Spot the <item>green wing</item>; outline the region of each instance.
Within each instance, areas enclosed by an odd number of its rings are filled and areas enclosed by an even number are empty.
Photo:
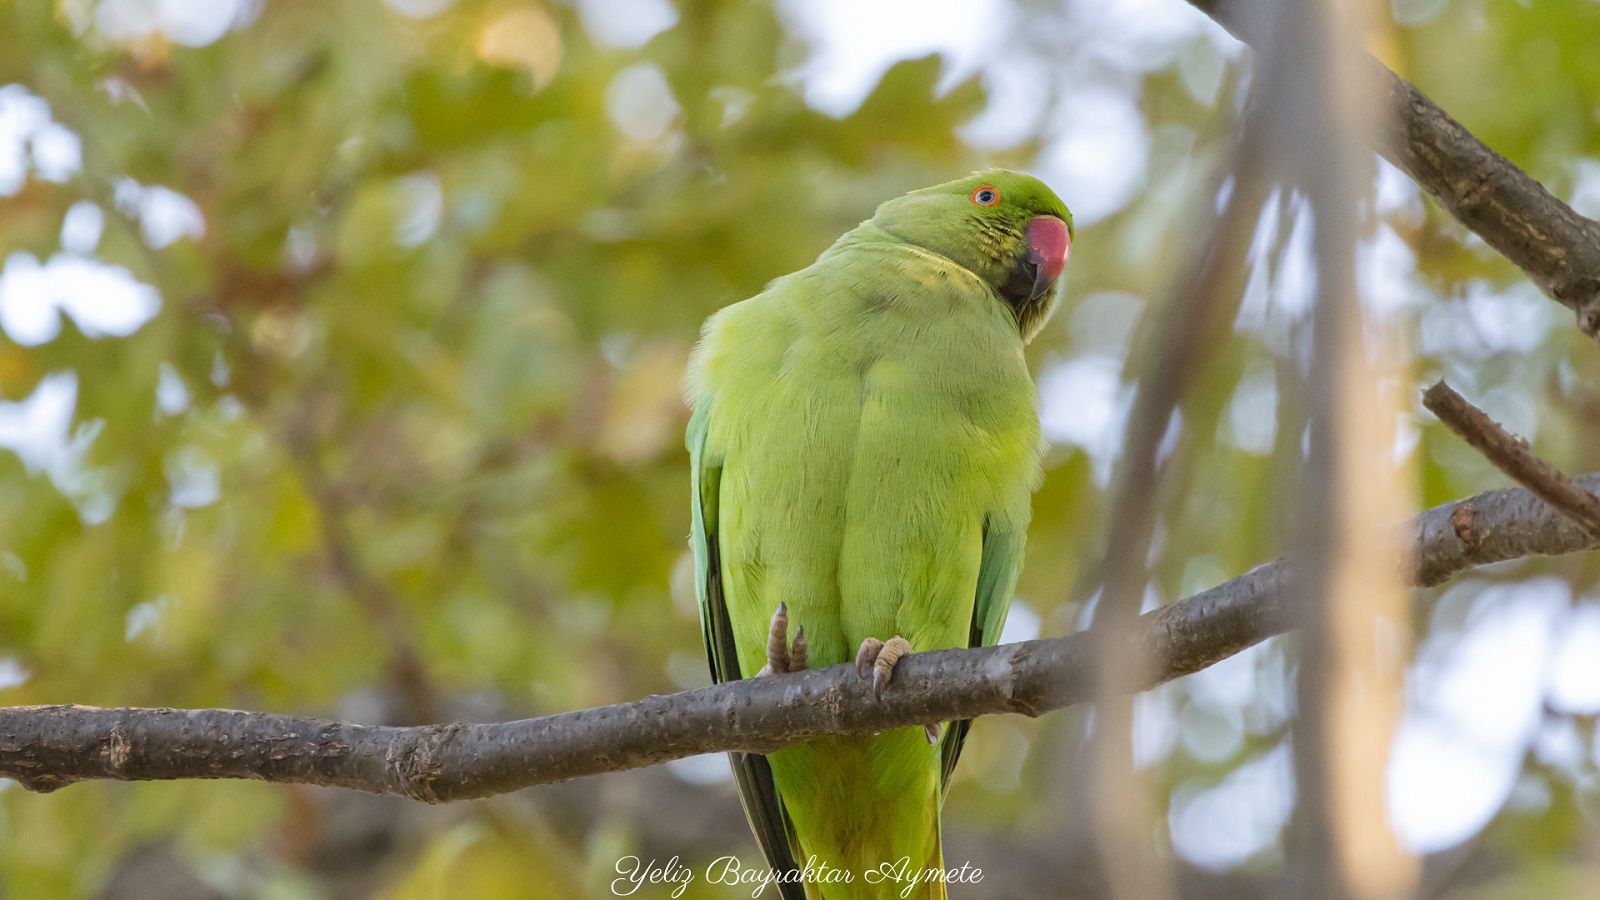
[[[695,557],[696,588],[703,634],[713,682],[720,683],[741,678],[736,647],[723,592],[718,529],[721,461],[708,459],[705,450],[710,403],[706,402],[693,415],[688,426],[687,443],[691,458],[692,514],[691,544]],[[742,805],[760,847],[770,866],[781,872],[798,868],[791,850],[792,825],[776,791],[770,766],[764,755],[730,752],[729,756]],[[783,900],[804,900],[804,887],[796,878],[777,883]]]
[[[992,527],[986,520],[973,616],[968,643],[969,647],[994,646],[998,641],[1021,567],[1026,534],[1015,534]],[[942,771],[941,785],[947,785],[958,760],[972,720],[961,720],[952,723],[941,747]]]

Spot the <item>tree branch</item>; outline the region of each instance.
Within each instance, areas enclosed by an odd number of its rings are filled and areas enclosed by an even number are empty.
[[[1579,214],[1511,162],[1487,146],[1418,89],[1372,57],[1366,57],[1368,76],[1374,80],[1385,107],[1368,139],[1385,159],[1407,173],[1449,213],[1518,267],[1549,297],[1574,311],[1581,331],[1600,340],[1600,224]],[[1188,0],[1244,43],[1256,45],[1264,32],[1262,24],[1249,18],[1249,0]]]
[[[877,702],[851,665],[734,682],[627,703],[504,723],[387,727],[234,710],[110,709],[70,706],[0,708],[0,774],[42,793],[80,781],[233,778],[328,785],[436,802],[483,797],[572,778],[640,767],[702,753],[730,750],[764,752],[832,733],[858,733],[1007,712],[1036,715],[1093,698],[1093,659],[1089,636],[1081,634],[989,648],[917,653],[898,664],[894,686]],[[1141,617],[1127,648],[1157,662],[1139,687],[1147,688],[1199,670],[1290,628],[1290,559],[1280,559],[1197,595]],[[1409,580],[1419,586],[1433,586],[1476,566],[1528,556],[1565,554],[1600,546],[1571,521],[1523,489],[1501,489],[1430,509],[1406,523],[1415,561]],[[1600,472],[1574,479],[1586,490],[1600,489]]]
[[[1526,441],[1514,436],[1441,380],[1424,391],[1424,405],[1452,430],[1503,472],[1576,523],[1590,536],[1600,539],[1600,499],[1576,486],[1563,472],[1533,453]]]

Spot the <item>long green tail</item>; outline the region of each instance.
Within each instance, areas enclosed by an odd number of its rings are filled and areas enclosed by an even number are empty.
[[[795,860],[802,867],[812,860],[813,882],[807,885],[806,896],[812,900],[861,900],[903,896],[920,900],[945,900],[944,884],[927,882],[926,871],[943,868],[940,835],[941,752],[928,744],[921,728],[903,728],[871,736],[837,736],[789,747],[769,755],[777,790],[791,821]]]

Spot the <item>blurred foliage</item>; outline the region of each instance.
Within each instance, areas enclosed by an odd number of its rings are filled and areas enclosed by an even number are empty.
[[[1008,1],[1002,56],[1036,65],[1039,116],[1013,141],[976,131],[1000,81],[956,77],[933,55],[894,64],[855,111],[834,117],[808,105],[799,69],[814,51],[784,9],[758,2],[675,0],[662,30],[640,43],[608,37],[592,7],[628,17],[637,4],[480,1],[243,2],[234,25],[206,42],[111,26],[110,6],[153,17],[160,3],[18,0],[0,5],[0,85],[21,85],[81,140],[81,170],[56,179],[36,173],[0,202],[0,249],[45,260],[62,252],[68,208],[92,202],[105,222],[92,255],[160,291],[160,312],[130,334],[102,335],[70,315],[50,341],[0,340],[0,391],[15,414],[64,372],[76,379],[70,426],[51,457],[0,452],[0,703],[232,707],[392,721],[525,716],[626,700],[706,682],[686,554],[687,482],[679,376],[703,318],[811,259],[883,199],[993,163],[1029,168],[1048,156],[1080,81],[1132,97],[1150,146],[1133,195],[1113,213],[1081,227],[1061,312],[1029,352],[1058,414],[1090,416],[1093,403],[1050,379],[1096,359],[1139,366],[1138,316],[1170,300],[1204,177],[1226,152],[1249,63],[1208,25],[1167,44],[1106,49],[1091,4]],[[405,828],[382,830],[401,805],[337,807],[324,793],[248,783],[86,784],[43,798],[0,783],[0,897],[165,896],[138,866],[156,846],[210,896],[504,897],[607,895],[615,860],[638,849],[648,828],[603,786],[581,816],[556,791],[405,814]],[[1569,471],[1600,469],[1600,364],[1566,315],[1392,172],[1380,178],[1370,227],[1402,261],[1383,269],[1424,380],[1445,375]],[[1154,595],[1167,602],[1235,575],[1282,551],[1299,445],[1298,314],[1273,292],[1294,208],[1280,197],[1277,231],[1263,231],[1237,335],[1184,409],[1184,474],[1168,505]],[[1600,203],[1600,106],[1600,7],[1578,0],[1523,5],[1467,0],[1394,0],[1398,28],[1375,49],[1477,133],[1561,194]],[[1286,736],[1292,646],[1276,640],[1209,678],[1169,685],[1140,703],[1153,734],[1141,741],[1174,824],[1189,800],[1267,758]],[[1549,707],[1523,742],[1568,723],[1581,747],[1565,763],[1528,752],[1511,801],[1477,839],[1514,863],[1464,897],[1554,896],[1595,879],[1595,712]],[[976,726],[944,818],[952,832],[1050,846],[1070,824],[1079,712],[1034,721],[995,717]],[[1078,627],[1085,577],[1102,551],[1107,452],[1063,437],[1050,452],[1019,596],[1049,634]],[[1553,572],[1591,605],[1598,561],[1576,558],[1509,566],[1453,587],[1459,603],[1419,606],[1417,639],[1448,648],[1486,584]],[[1501,484],[1489,466],[1419,413],[1410,420],[1425,505]],[[170,242],[155,235],[138,186],[162,186],[192,201],[203,224]],[[686,865],[755,852],[738,821],[722,846],[682,835]],[[1270,812],[1267,836],[1243,868],[1268,871],[1278,859]],[[693,789],[731,809],[726,781]],[[332,855],[364,873],[341,883]],[[1117,392],[1098,401],[1115,429]],[[726,896],[700,882],[687,896]]]

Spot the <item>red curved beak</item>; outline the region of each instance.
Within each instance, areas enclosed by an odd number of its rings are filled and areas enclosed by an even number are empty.
[[[1030,260],[1036,268],[1036,275],[1031,296],[1036,299],[1050,289],[1059,277],[1070,254],[1070,236],[1065,222],[1053,216],[1040,216],[1032,219],[1027,227]]]

